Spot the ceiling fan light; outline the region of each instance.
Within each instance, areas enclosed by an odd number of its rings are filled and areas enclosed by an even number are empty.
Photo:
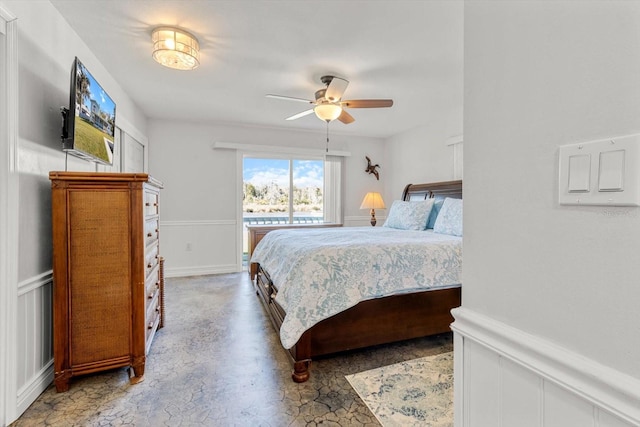
[[[167,67],[180,70],[193,70],[199,66],[199,44],[196,38],[187,32],[173,27],[160,27],[153,30],[152,34],[153,50],[152,57],[160,64]]]
[[[317,105],[314,109],[316,116],[320,119],[328,122],[332,121],[336,119],[340,116],[342,112],[342,108],[340,105],[333,103],[322,103]]]

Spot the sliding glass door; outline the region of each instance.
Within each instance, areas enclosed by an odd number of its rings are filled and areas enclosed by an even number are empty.
[[[324,161],[320,159],[301,159],[263,158],[245,157],[243,164],[243,222],[247,224],[321,223],[324,219],[323,193],[324,185]]]
[[[293,224],[308,224],[324,222],[324,181],[325,177],[324,168],[325,163],[324,159],[295,158],[291,157],[283,158],[251,157],[245,156],[243,160],[243,220],[244,226],[243,251],[245,260],[248,249],[246,225]]]

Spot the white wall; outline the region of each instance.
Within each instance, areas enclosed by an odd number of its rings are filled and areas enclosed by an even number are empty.
[[[433,74],[436,69],[446,70],[449,75],[445,83],[440,83],[424,104],[421,113],[423,118],[422,125],[386,139],[384,171],[390,179],[385,183],[387,192],[392,192],[395,199],[400,198],[401,192],[405,185],[411,183],[415,184],[460,179],[454,173],[454,148],[445,144],[453,137],[460,137],[463,133],[463,49],[464,45],[463,28],[463,1],[453,1],[448,3],[450,13],[447,17],[447,24],[437,36],[453,49],[447,53],[445,57],[441,57],[437,67],[423,75],[425,82],[438,77]],[[424,52],[416,51],[414,55],[420,55]]]
[[[465,159],[465,258],[463,276],[463,306],[457,348],[456,378],[464,384],[456,396],[457,414],[456,425],[474,426],[501,425],[518,409],[539,415],[535,426],[640,425],[640,298],[638,254],[640,250],[640,208],[559,206],[558,201],[558,146],[640,132],[640,2],[612,1],[499,2],[475,1],[465,3],[465,94],[464,117]],[[550,350],[525,363],[516,353],[519,334],[525,334]],[[495,411],[481,411],[482,403],[495,398]],[[599,379],[604,376],[602,386],[590,388],[579,385]],[[495,344],[504,330],[510,344],[503,347]],[[562,365],[557,372],[544,362],[547,357]],[[507,365],[506,360],[515,360],[517,369]],[[497,387],[484,387],[487,381],[495,381]],[[507,399],[517,396],[517,405]],[[501,382],[506,374],[512,381]]]
[[[16,352],[12,357],[0,358],[11,365],[5,367],[6,376],[0,382],[6,389],[4,413],[0,413],[0,426],[18,417],[50,382],[53,376],[51,326],[52,259],[50,188],[48,173],[53,170],[65,170],[65,157],[61,150],[60,139],[61,118],[60,107],[69,105],[70,76],[73,59],[78,56],[115,101],[118,109],[117,126],[146,141],[146,118],[49,2],[2,1],[2,7],[17,18],[18,50],[18,124],[15,152],[15,169],[8,172],[15,181],[15,200],[9,200],[9,209],[18,214],[7,216],[16,220],[9,227],[18,229],[16,241],[11,242],[13,257],[17,251],[17,275],[0,286],[10,287],[17,300],[0,300],[0,310],[7,310],[10,305],[17,315],[9,320],[11,333],[6,342],[0,343],[0,352]],[[69,156],[68,171],[96,171],[95,165]],[[7,168],[7,163],[3,163],[0,167]]]
[[[241,194],[238,180],[241,176],[241,162],[236,150],[212,148],[216,142],[319,149],[321,154],[326,145],[326,136],[321,122],[317,133],[222,124],[189,123],[161,120],[149,120],[149,138],[152,144],[149,154],[151,174],[162,181],[165,187],[161,194],[161,244],[167,276],[206,274],[236,271],[240,268],[239,227]],[[388,174],[382,171],[380,181],[365,172],[367,155],[374,161],[383,161],[384,145],[381,139],[345,136],[330,130],[330,149],[352,153],[345,160],[345,223],[352,225],[368,225],[368,212],[358,209],[367,191],[384,192],[384,184]]]
[[[454,147],[446,144],[447,140],[453,136],[462,134],[462,112],[460,108],[447,111],[443,110],[439,113],[440,119],[429,125],[421,126],[390,138],[386,142],[385,148],[386,168],[382,170],[391,176],[387,182],[387,192],[393,192],[394,199],[399,199],[403,188],[410,183],[414,184],[445,181],[457,179],[454,175]],[[449,121],[456,122],[456,126],[447,126]],[[460,90],[463,84],[460,80]]]

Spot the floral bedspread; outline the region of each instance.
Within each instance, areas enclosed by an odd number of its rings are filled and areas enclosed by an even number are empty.
[[[364,300],[395,294],[456,285],[461,283],[462,260],[462,238],[444,234],[437,234],[430,230],[422,231],[401,230],[384,227],[342,227],[338,228],[274,230],[268,233],[255,248],[250,262],[257,262],[267,271],[279,291],[275,300],[287,313],[280,330],[281,342],[285,348],[292,348],[305,331],[317,323],[351,307]]]

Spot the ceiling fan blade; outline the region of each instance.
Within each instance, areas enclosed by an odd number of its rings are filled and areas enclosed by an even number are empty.
[[[349,100],[341,101],[340,103],[343,107],[354,108],[376,108],[391,107],[393,104],[393,100],[389,99],[363,99],[361,100]]]
[[[325,97],[328,101],[332,102],[336,102],[340,100],[347,87],[349,83],[347,80],[337,77],[333,77],[327,88],[325,93]]]
[[[315,102],[307,99],[298,98],[294,97],[284,96],[271,94],[267,94],[266,97],[276,99],[288,100],[302,102],[312,104],[316,103]]]
[[[349,124],[355,121],[355,119],[347,112],[343,109],[341,114],[340,115],[337,119],[338,120],[345,124]]]
[[[311,109],[296,114],[285,119],[288,120],[294,120],[305,116],[313,113],[314,111],[315,110]]]

